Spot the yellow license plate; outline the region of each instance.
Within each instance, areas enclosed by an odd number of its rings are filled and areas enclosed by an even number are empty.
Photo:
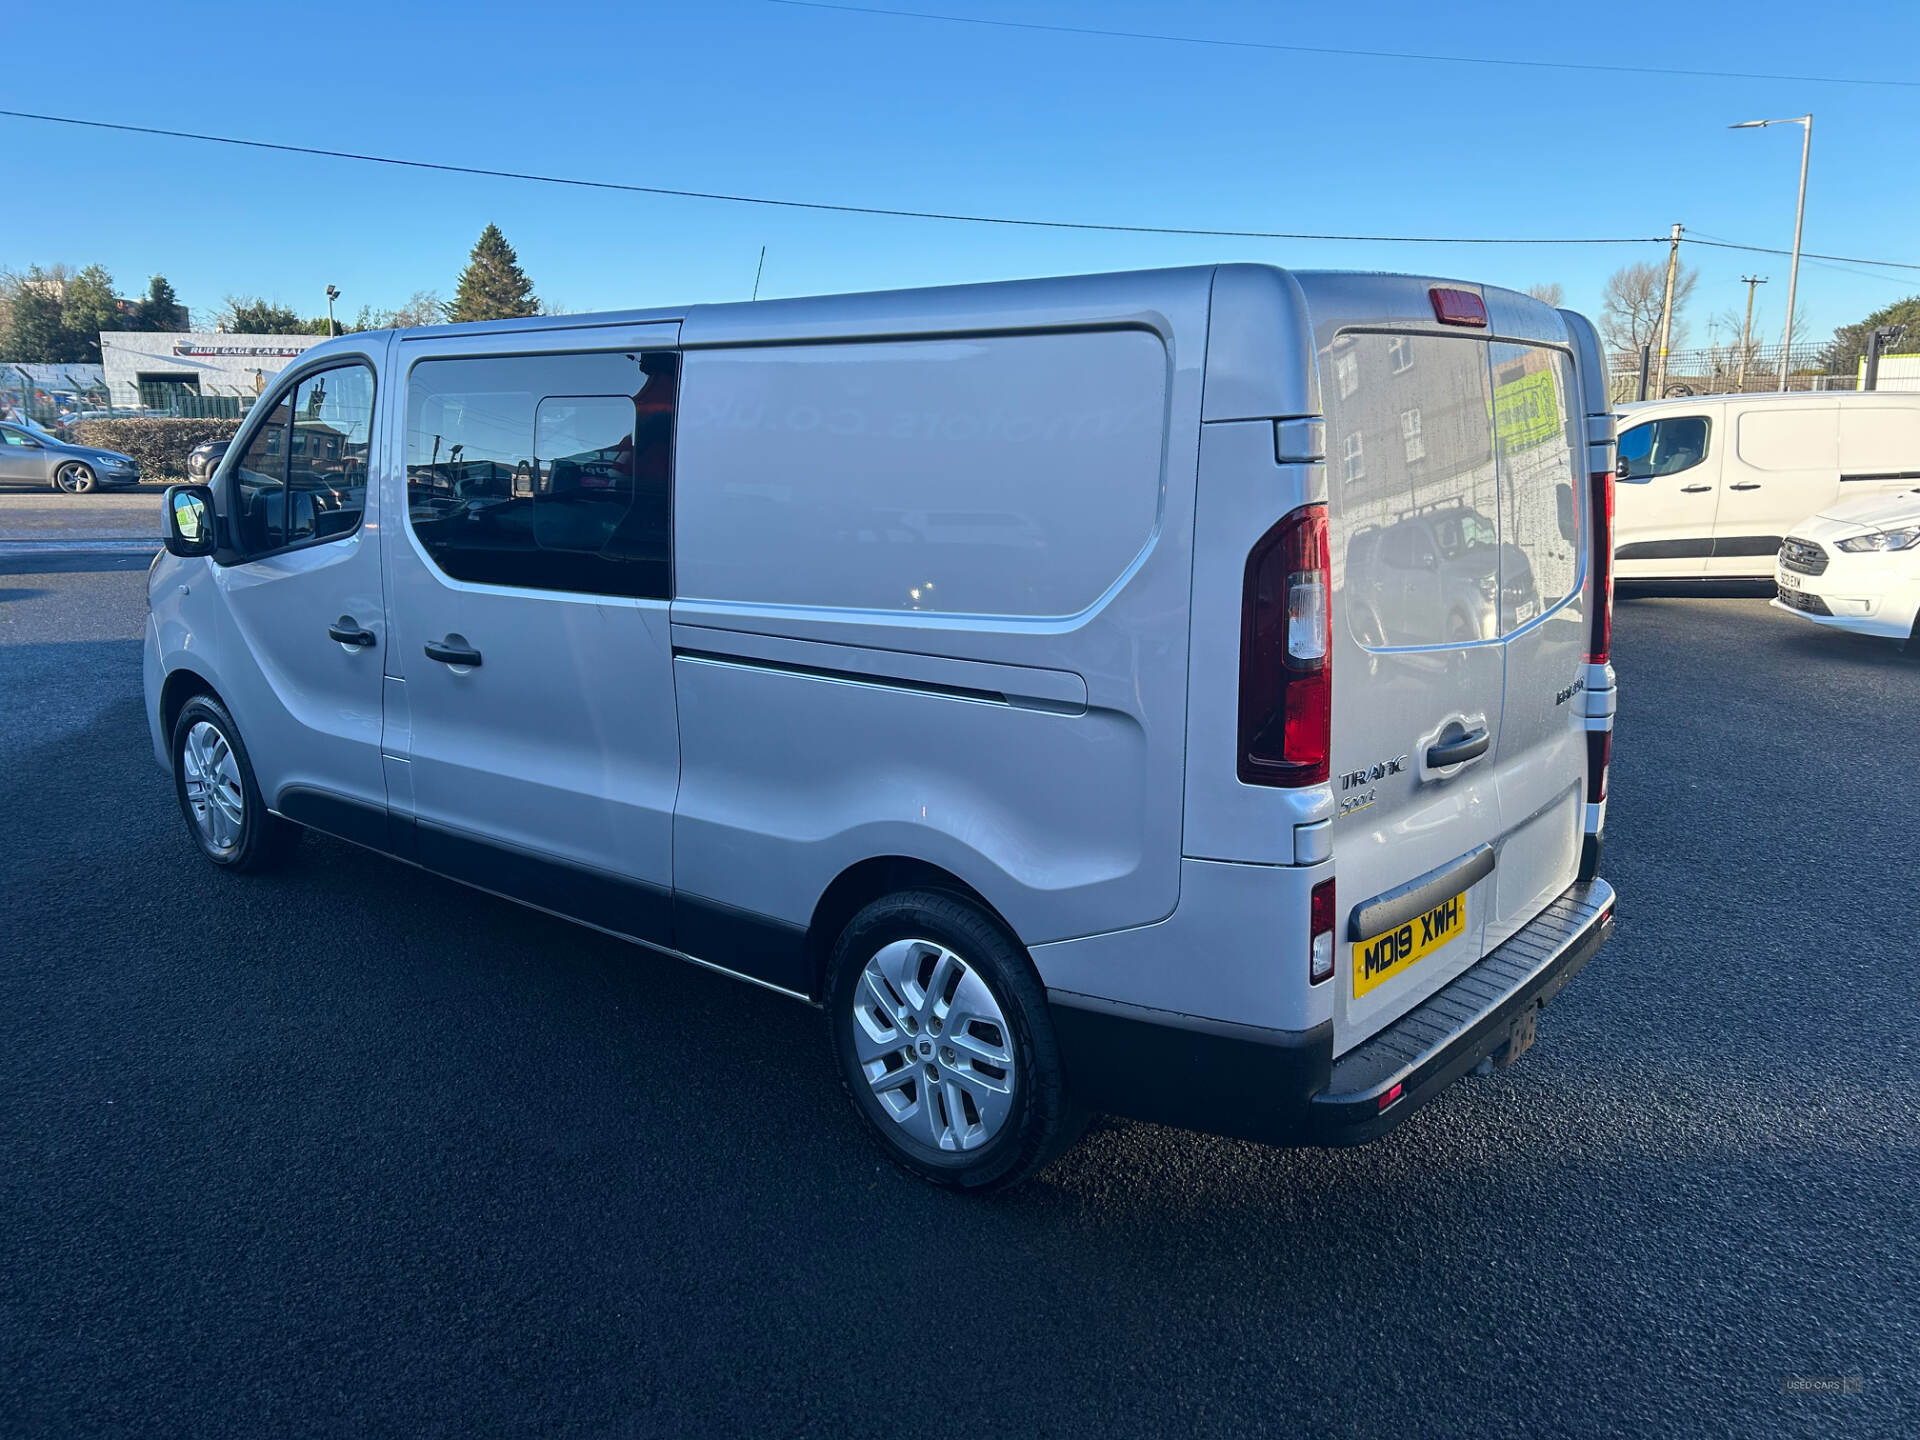
[[[1356,999],[1403,972],[1459,935],[1465,926],[1465,892],[1454,896],[1401,926],[1353,945],[1353,992]]]

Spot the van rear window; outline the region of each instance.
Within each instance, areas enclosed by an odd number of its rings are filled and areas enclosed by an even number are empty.
[[[1467,643],[1498,638],[1531,622],[1571,594],[1579,580],[1579,458],[1584,454],[1571,358],[1556,350],[1466,337],[1346,332],[1333,341],[1332,369],[1344,378],[1327,397],[1331,480],[1343,610],[1357,640],[1376,648]]]

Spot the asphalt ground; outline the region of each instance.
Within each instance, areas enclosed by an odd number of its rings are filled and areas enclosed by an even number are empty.
[[[1346,1152],[1288,1151],[1109,1121],[1034,1183],[997,1200],[955,1198],[881,1162],[839,1093],[815,1011],[311,835],[290,870],[266,879],[217,875],[195,855],[148,742],[139,693],[144,559],[48,553],[0,560],[0,1434],[10,1435],[553,1434],[990,1435],[1902,1435],[1920,1414],[1920,1183],[1913,776],[1920,772],[1920,657],[1822,631],[1749,598],[1623,598],[1615,636],[1622,687],[1605,873],[1621,892],[1619,934],[1542,1018],[1538,1045],[1513,1069],[1462,1084],[1378,1143]],[[1858,1379],[1857,1394],[1789,1393],[1793,1377]]]

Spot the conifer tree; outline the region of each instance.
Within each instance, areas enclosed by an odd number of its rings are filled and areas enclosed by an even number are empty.
[[[496,225],[488,223],[471,251],[468,265],[461,274],[453,301],[447,307],[447,318],[454,323],[533,316],[540,312],[539,300],[533,293],[532,283],[518,265],[516,254]]]

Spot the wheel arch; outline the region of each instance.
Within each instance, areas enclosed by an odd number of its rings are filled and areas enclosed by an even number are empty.
[[[827,967],[835,941],[854,916],[867,905],[887,895],[907,890],[924,889],[948,893],[977,905],[1002,930],[1016,947],[1025,948],[1015,929],[989,900],[959,876],[939,865],[905,855],[872,856],[844,868],[826,888],[815,905],[805,937],[813,1000],[825,998]]]
[[[207,695],[225,708],[225,702],[212,682],[199,672],[189,667],[182,666],[170,670],[162,684],[159,705],[162,741],[170,747],[174,728],[181,710],[195,695]]]

